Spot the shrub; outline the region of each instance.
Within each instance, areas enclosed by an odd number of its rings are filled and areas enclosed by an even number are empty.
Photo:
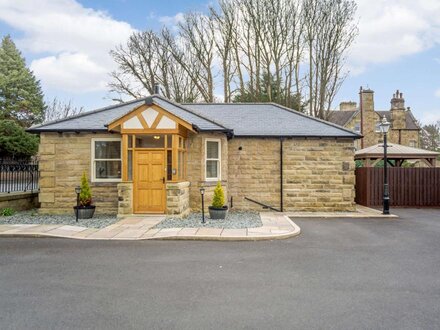
[[[214,194],[212,203],[212,207],[217,208],[221,208],[224,206],[225,202],[224,192],[220,182],[220,180],[217,184],[215,189],[214,190]]]
[[[15,213],[14,209],[7,207],[9,208],[6,208],[2,209],[1,214],[3,216],[11,216]]]
[[[91,191],[86,174],[84,171],[81,180],[81,190],[79,198],[80,200],[80,205],[83,206],[90,206],[92,203],[92,195]]]

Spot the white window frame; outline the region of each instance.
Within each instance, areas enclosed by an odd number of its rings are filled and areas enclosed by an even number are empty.
[[[91,141],[91,181],[94,182],[122,182],[122,138],[92,138]],[[95,142],[101,142],[103,141],[118,141],[120,142],[121,150],[121,157],[120,159],[99,159],[99,161],[117,161],[119,160],[121,163],[121,178],[117,179],[113,178],[110,179],[96,178],[96,169],[95,148]]]
[[[359,133],[360,133],[361,129],[360,128],[360,123],[355,123],[354,128],[354,132]]]
[[[220,139],[209,138],[205,139],[205,158],[204,162],[205,170],[205,181],[221,181],[221,139]],[[217,172],[218,176],[215,178],[208,178],[207,175],[207,161],[209,160],[213,161],[218,161],[217,166]],[[218,158],[208,158],[207,155],[207,146],[208,142],[217,142],[218,144]]]

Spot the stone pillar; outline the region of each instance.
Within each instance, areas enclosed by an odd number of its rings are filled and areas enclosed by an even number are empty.
[[[190,211],[189,202],[189,192],[190,182],[180,182],[176,183],[167,183],[166,188],[166,196],[167,210],[167,214],[174,215],[181,217],[184,217],[188,215]]]
[[[133,213],[133,186],[132,182],[122,182],[117,185],[118,191],[118,216],[129,215]]]

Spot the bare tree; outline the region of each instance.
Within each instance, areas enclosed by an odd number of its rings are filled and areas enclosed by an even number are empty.
[[[111,73],[113,80],[110,85],[111,91],[120,94],[128,95],[137,98],[154,93],[154,87],[157,83],[161,85],[162,91],[165,96],[178,102],[188,102],[196,100],[199,96],[199,94],[194,87],[192,79],[187,72],[176,59],[173,53],[168,46],[168,38],[170,34],[168,30],[164,29],[159,35],[152,31],[137,32],[131,36],[126,46],[119,46],[110,53],[120,68],[116,71]],[[122,101],[120,98],[116,101]]]
[[[151,31],[134,33],[126,45],[117,47],[111,54],[120,68],[112,73],[113,81],[110,86],[113,92],[138,97],[153,93],[154,85],[160,83],[164,96],[179,102],[199,101],[214,102],[215,86],[222,86],[223,102],[276,102],[301,111],[305,103],[309,102],[308,113],[324,119],[346,75],[344,64],[347,51],[357,34],[355,19],[356,6],[353,0],[218,0],[217,4],[210,6],[208,14],[188,13],[178,25],[176,32],[164,29],[158,33]]]
[[[354,23],[356,8],[355,2],[350,0],[304,0],[305,23],[306,29],[306,40],[309,64],[309,70],[308,75],[309,103],[310,115],[325,119],[331,106],[332,102],[342,83],[346,77],[347,73],[343,71],[343,67],[346,57],[346,51],[352,43],[358,32],[356,24]]]
[[[61,119],[80,114],[84,111],[84,107],[74,107],[70,99],[68,102],[62,102],[55,98],[46,104],[46,109],[44,115],[44,123],[48,122]]]

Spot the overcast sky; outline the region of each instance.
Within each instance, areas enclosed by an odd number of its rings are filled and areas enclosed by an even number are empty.
[[[22,52],[31,68],[41,82],[47,98],[57,97],[62,100],[71,100],[76,106],[83,106],[88,110],[111,104],[107,90],[108,73],[116,67],[107,52],[117,45],[125,42],[133,31],[149,28],[158,29],[164,24],[174,26],[185,11],[206,11],[209,0],[138,1],[130,0],[0,0],[0,35],[10,34]],[[440,119],[440,0],[357,0],[360,33],[355,45],[351,49],[347,66],[351,72],[335,100],[335,107],[343,100],[358,101],[359,86],[369,87],[375,91],[376,110],[389,110],[389,102],[394,91],[398,89],[404,93],[406,105],[411,107],[416,117],[426,123]]]

